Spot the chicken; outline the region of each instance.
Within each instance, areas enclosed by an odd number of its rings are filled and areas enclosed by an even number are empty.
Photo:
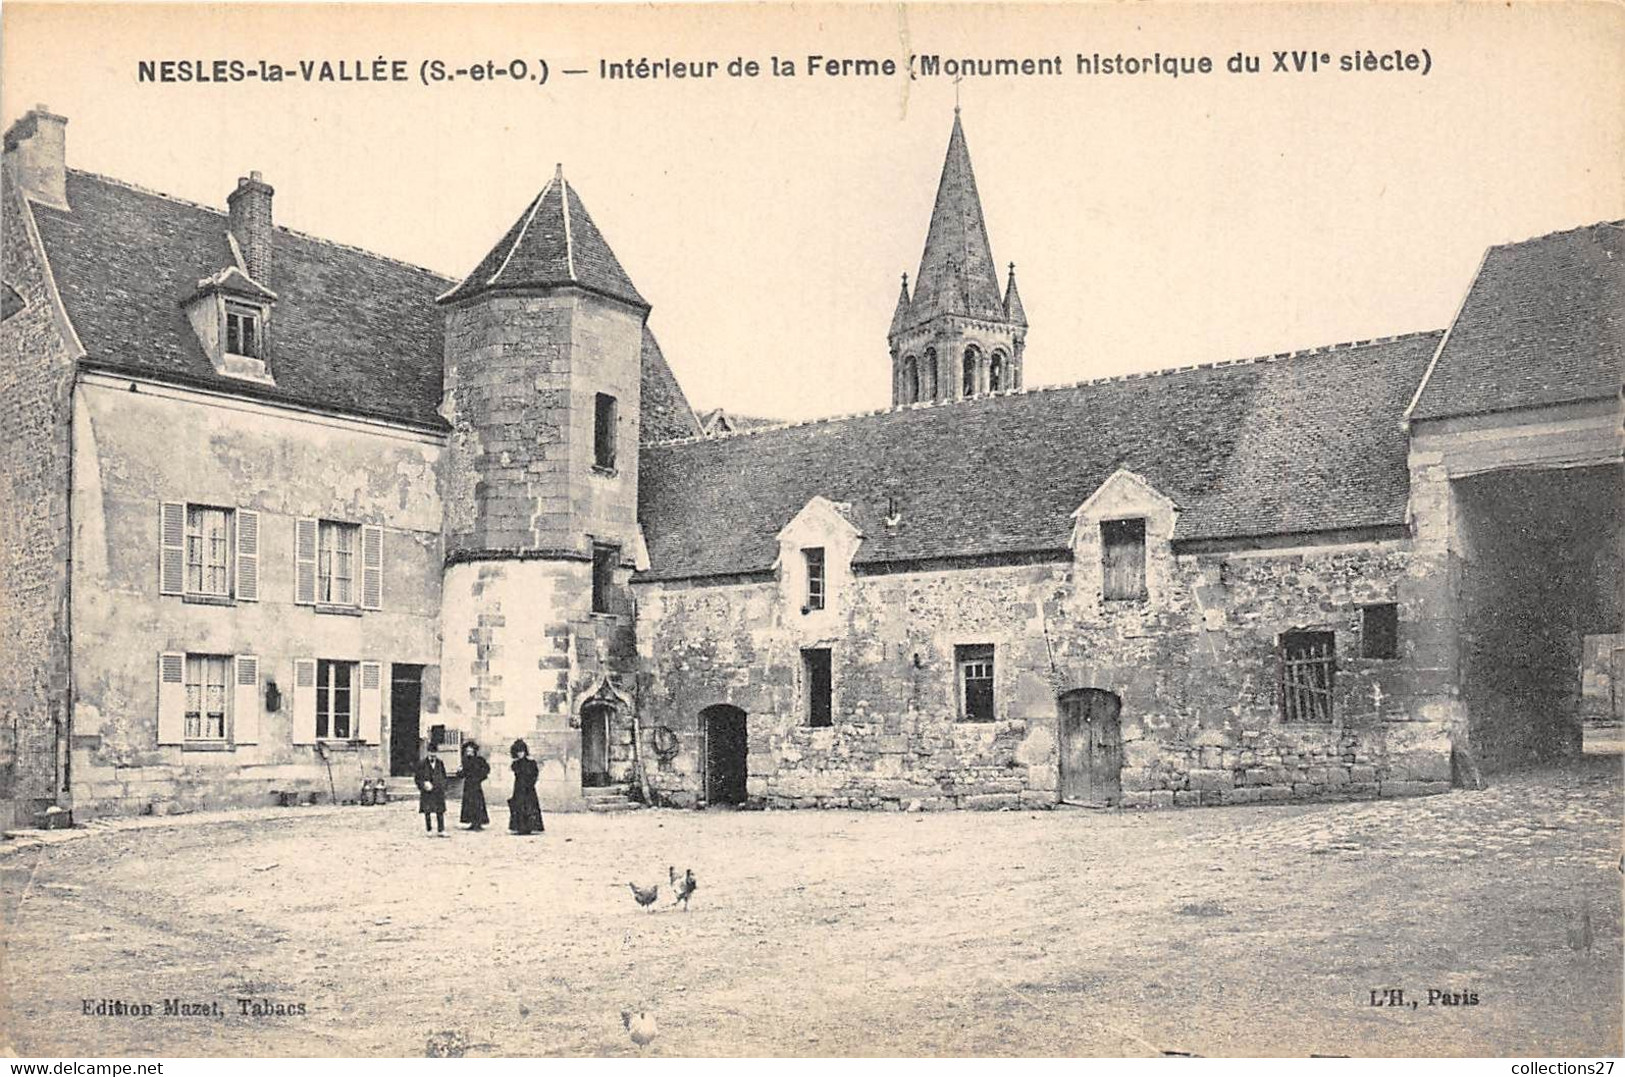
[[[640,1050],[645,1047],[656,1037],[658,1029],[655,1017],[651,1014],[641,1010],[636,1012],[624,1010],[620,1014],[624,1025],[632,1041]]]
[[[1589,953],[1594,943],[1595,936],[1588,906],[1581,906],[1578,926],[1571,926],[1566,929],[1567,940],[1570,948],[1578,952]]]
[[[673,905],[682,902],[685,912],[688,911],[688,901],[697,888],[697,882],[692,869],[687,869],[682,877],[678,877],[674,866],[668,866],[669,879],[674,895]]]
[[[628,882],[629,886],[637,903],[650,911],[658,897],[659,888],[657,884],[641,889],[636,883]]]

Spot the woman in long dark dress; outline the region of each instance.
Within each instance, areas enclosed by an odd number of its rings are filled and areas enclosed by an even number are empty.
[[[490,775],[490,766],[480,753],[477,742],[467,741],[463,745],[461,770],[463,781],[460,815],[460,820],[470,831],[479,831],[490,822],[482,784]]]
[[[514,792],[509,802],[509,827],[512,832],[525,835],[544,831],[543,819],[536,788],[539,772],[538,764],[529,757],[528,745],[522,740],[516,740],[510,749],[513,758]]]

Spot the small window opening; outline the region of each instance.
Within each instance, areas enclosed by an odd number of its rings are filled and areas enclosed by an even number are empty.
[[[1364,659],[1393,659],[1398,657],[1398,607],[1394,602],[1363,607],[1362,613],[1361,654]]]
[[[962,645],[955,648],[955,657],[960,689],[960,718],[964,721],[990,722],[994,720],[994,645]]]
[[[962,382],[963,396],[968,397],[976,395],[978,391],[978,385],[980,358],[980,353],[974,345],[966,348],[963,359]]]
[[[1282,634],[1279,644],[1278,690],[1281,718],[1283,722],[1328,722],[1332,721],[1335,671],[1335,633],[1322,631],[1295,631]]]
[[[1103,598],[1107,600],[1138,600],[1146,598],[1145,518],[1101,522],[1103,581]]]
[[[619,547],[610,545],[595,544],[593,550],[592,583],[592,613],[611,613],[611,593],[614,582],[614,571],[618,564],[620,555]]]
[[[258,311],[236,306],[228,306],[226,312],[226,351],[231,354],[258,359],[262,358],[261,349],[260,319]]]
[[[614,469],[616,460],[617,406],[616,397],[598,392],[595,407],[594,462],[596,467],[606,470]]]
[[[812,727],[830,727],[833,723],[832,690],[832,652],[829,648],[802,649],[803,668],[808,724]]]
[[[811,547],[803,551],[806,569],[807,587],[805,607],[807,611],[824,609],[826,605],[826,568],[825,549],[821,547]]]

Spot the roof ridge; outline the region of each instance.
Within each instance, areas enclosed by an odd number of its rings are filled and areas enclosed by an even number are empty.
[[[140,194],[211,213],[224,219],[229,219],[229,211],[112,176],[84,169],[68,168],[68,172],[123,188]],[[454,279],[427,267],[365,248],[309,233],[284,225],[275,225],[276,229],[298,238],[363,255],[381,261],[455,283]]]
[[[1603,219],[1554,231],[1529,235],[1519,239],[1512,239],[1488,244],[1488,249],[1497,249],[1517,246],[1545,239],[1550,239],[1603,227],[1625,229],[1625,219]]]
[[[833,423],[891,413],[987,402],[1009,397],[1021,397],[1093,386],[1162,377],[1167,375],[1197,371],[1277,362],[1339,351],[1347,351],[1440,334],[1445,329],[1435,328],[1262,355],[1129,372],[1076,381],[1026,387],[951,400],[933,400],[734,430],[713,435],[700,435],[646,442],[644,447],[664,447],[699,442],[718,441],[801,427]]]

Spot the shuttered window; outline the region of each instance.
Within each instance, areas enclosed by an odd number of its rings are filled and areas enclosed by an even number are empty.
[[[327,660],[320,660],[316,663],[315,732],[318,739],[350,739],[356,735],[356,701],[357,663]]]
[[[236,599],[240,601],[258,601],[259,514],[255,511],[181,502],[163,502],[160,507],[160,539],[159,594],[190,596],[203,599]]]
[[[1103,582],[1103,598],[1107,600],[1137,600],[1146,598],[1145,519],[1133,519],[1105,521],[1101,524]]]
[[[228,656],[188,654],[185,661],[185,691],[184,736],[187,741],[225,741],[227,733],[229,686],[232,682],[229,673],[231,660]]]
[[[322,520],[319,530],[317,560],[316,601],[321,604],[347,606],[356,604],[355,580],[357,567],[356,550],[358,543],[359,529],[356,525]]]

